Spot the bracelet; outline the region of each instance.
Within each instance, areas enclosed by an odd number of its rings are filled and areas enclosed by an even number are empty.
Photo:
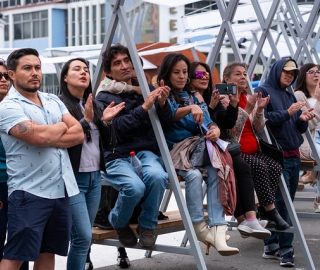
[[[260,115],[264,114],[264,111],[260,112],[260,113],[257,111],[256,110],[256,114]]]
[[[104,125],[108,127],[111,125],[112,125],[112,119],[106,122],[106,120],[105,122],[102,116],[101,119],[101,120]]]

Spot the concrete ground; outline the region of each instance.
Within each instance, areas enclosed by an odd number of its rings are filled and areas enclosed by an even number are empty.
[[[252,238],[243,239],[236,229],[226,232],[231,236],[228,245],[240,248],[240,253],[236,255],[226,257],[220,256],[214,248],[210,248],[210,255],[203,255],[208,269],[231,269],[235,270],[254,269],[268,270],[277,269],[283,269],[279,265],[279,261],[275,260],[262,259],[263,247],[263,241]],[[164,253],[154,252],[151,258],[145,258],[143,250],[127,249],[128,255],[131,261],[131,267],[128,269],[164,269],[162,270],[175,269],[187,270],[197,269],[195,261],[193,256]],[[320,246],[320,219],[300,218],[300,223],[316,268],[320,270],[320,258],[319,254]],[[91,255],[95,270],[99,270],[120,269],[116,264],[117,252],[115,247],[97,245],[93,245]],[[158,243],[166,244],[179,245],[185,232],[178,232],[159,236]],[[308,270],[302,254],[299,242],[295,239],[293,244],[295,249],[295,267],[291,269],[302,270]],[[313,202],[298,201],[294,203],[297,212],[308,212],[313,213]],[[66,263],[66,258],[57,256],[55,270],[61,270],[65,269]],[[177,209],[173,196],[169,205],[169,210]],[[303,193],[303,196],[315,197],[315,192]],[[201,251],[205,254],[205,246],[200,242]]]

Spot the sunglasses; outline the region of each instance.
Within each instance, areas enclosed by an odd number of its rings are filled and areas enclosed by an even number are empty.
[[[203,71],[196,71],[195,74],[195,79],[202,79],[204,76],[204,79],[209,79],[209,72]]]
[[[4,73],[0,72],[0,81],[4,75],[4,78],[7,80],[9,80],[9,76],[7,72]]]
[[[307,73],[313,76],[320,75],[320,71],[309,70],[309,71],[305,73]]]

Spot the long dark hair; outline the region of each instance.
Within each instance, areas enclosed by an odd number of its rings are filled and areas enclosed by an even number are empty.
[[[208,104],[210,103],[212,92],[212,77],[210,68],[206,63],[202,62],[195,61],[191,63],[189,72],[189,76],[190,80],[195,79],[195,71],[196,69],[199,65],[205,68],[205,69],[209,74],[209,80],[207,89],[204,90],[203,95],[204,101]]]
[[[172,72],[173,67],[180,61],[184,61],[187,65],[188,69],[188,73],[190,69],[190,62],[188,58],[182,54],[178,53],[173,53],[165,56],[160,67],[159,68],[157,80],[157,84],[160,85],[160,81],[163,80],[165,85],[169,86],[171,89],[170,95],[172,94],[176,102],[181,105],[184,106],[184,102],[183,100],[178,94],[179,91],[173,88],[170,80],[170,76]],[[184,90],[191,94],[191,88],[190,83],[187,83],[184,88]]]
[[[300,68],[300,74],[297,78],[294,90],[296,91],[300,90],[301,91],[305,94],[306,98],[310,98],[311,97],[309,92],[307,88],[306,81],[307,71],[316,66],[319,71],[319,66],[313,63],[308,63],[303,65]]]
[[[74,61],[80,61],[86,64],[87,67],[89,68],[88,62],[84,59],[80,57],[76,58],[73,58],[66,62],[61,71],[60,80],[60,94],[59,96],[66,106],[72,116],[74,116],[78,121],[82,119],[83,117],[83,113],[81,112],[81,108],[77,98],[72,95],[69,90],[67,86],[67,84],[64,80],[64,78],[68,73],[70,66],[70,64]],[[97,108],[95,101],[93,102],[94,116],[93,122],[97,125],[99,126],[100,124],[101,111]],[[85,90],[83,96],[83,107],[86,102],[90,93],[92,93],[92,85],[90,80],[88,87]]]

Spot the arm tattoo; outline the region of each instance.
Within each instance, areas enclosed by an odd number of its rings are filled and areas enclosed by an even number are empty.
[[[28,132],[34,133],[34,131],[33,122],[31,121],[24,121],[20,123],[19,123],[13,127],[13,128],[17,129],[20,134],[24,134]]]

